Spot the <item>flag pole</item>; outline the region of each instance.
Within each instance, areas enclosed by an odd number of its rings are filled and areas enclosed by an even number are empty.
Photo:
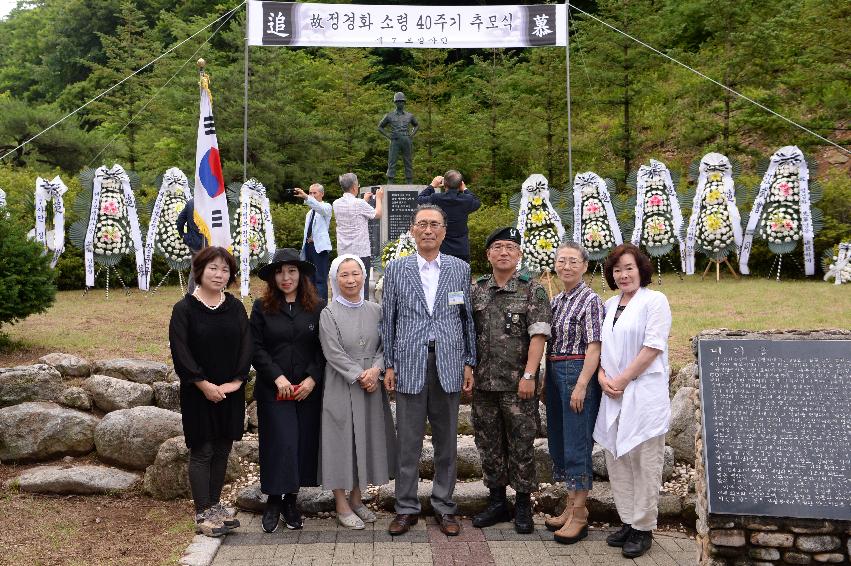
[[[566,43],[566,93],[567,115],[567,131],[568,153],[568,184],[572,186],[573,181],[572,150],[571,100],[570,77],[570,39],[569,16],[570,4],[569,0],[565,0],[565,11],[566,17],[565,21]]]
[[[248,31],[248,19],[246,16],[245,25],[244,64],[244,113],[243,136],[243,182],[247,182],[248,137],[248,123],[249,111],[248,107],[249,79],[249,54]]]

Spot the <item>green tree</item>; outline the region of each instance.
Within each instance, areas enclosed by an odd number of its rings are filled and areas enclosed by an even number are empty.
[[[50,258],[44,254],[41,245],[27,239],[24,231],[14,222],[0,222],[0,256],[3,260],[0,264],[0,325],[21,320],[32,314],[43,312],[52,305],[55,299],[56,288],[54,283],[55,273],[50,267]]]
[[[97,145],[97,136],[82,131],[75,119],[70,119],[51,129],[26,145],[19,147],[25,142],[60,119],[63,115],[53,106],[29,104],[0,93],[0,156],[13,151],[6,161],[17,167],[40,164],[60,168],[67,173],[74,173],[95,153]]]
[[[645,91],[650,63],[648,51],[625,36],[612,30],[589,18],[581,18],[576,25],[576,32],[584,48],[588,66],[594,70],[595,87],[586,103],[593,105],[600,104],[610,107],[621,115],[616,133],[609,136],[617,148],[615,152],[623,165],[618,177],[621,182],[626,180],[634,166],[641,140],[638,133],[645,124],[636,123],[636,108],[647,95]],[[655,37],[651,30],[658,29],[659,21],[653,2],[649,0],[599,0],[597,15],[603,20],[623,31],[652,44]]]
[[[150,81],[151,69],[147,68],[109,92],[90,106],[90,119],[100,122],[99,130],[110,139],[110,145],[104,149],[102,157],[108,161],[112,159],[125,162],[129,169],[136,170],[139,157],[138,137],[143,124],[141,117],[144,108],[153,91]],[[98,91],[111,87],[141,68],[162,51],[160,43],[154,39],[143,15],[130,0],[125,0],[120,4],[119,18],[120,22],[113,35],[99,34],[106,58],[106,64],[91,63],[92,71],[86,82]]]

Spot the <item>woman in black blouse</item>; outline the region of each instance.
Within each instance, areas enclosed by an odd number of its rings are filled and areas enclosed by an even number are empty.
[[[288,529],[302,529],[302,517],[295,503],[299,487],[317,486],[324,359],[319,340],[319,316],[325,305],[319,298],[311,279],[315,269],[311,263],[300,260],[296,249],[287,248],[276,251],[272,262],[259,270],[258,275],[268,283],[262,298],[255,301],[250,318],[254,346],[253,364],[257,371],[257,382],[254,389],[259,425],[260,480],[261,491],[269,497],[262,519],[263,530],[270,533],[277,529],[281,513]]]
[[[185,441],[189,451],[189,481],[196,512],[197,532],[210,536],[220,536],[240,524],[219,501],[232,442],[243,437],[245,410],[245,396],[243,384],[248,376],[252,354],[248,317],[241,302],[224,290],[235,280],[237,265],[231,254],[222,247],[207,247],[193,257],[192,270],[197,285],[192,295],[188,294],[174,306],[169,328],[170,347],[175,370],[180,379],[180,402]]]

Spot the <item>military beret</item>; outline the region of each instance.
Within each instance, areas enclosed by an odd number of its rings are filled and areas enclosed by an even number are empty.
[[[498,240],[505,240],[514,242],[519,245],[521,242],[521,237],[519,231],[513,227],[501,227],[493,231],[486,239],[486,249],[490,247],[492,243]]]

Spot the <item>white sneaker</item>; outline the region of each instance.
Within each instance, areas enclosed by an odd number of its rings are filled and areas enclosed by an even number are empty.
[[[350,513],[346,515],[342,515],[338,513],[337,516],[337,523],[346,528],[356,530],[360,530],[365,529],[365,525],[363,521],[354,513]]]

